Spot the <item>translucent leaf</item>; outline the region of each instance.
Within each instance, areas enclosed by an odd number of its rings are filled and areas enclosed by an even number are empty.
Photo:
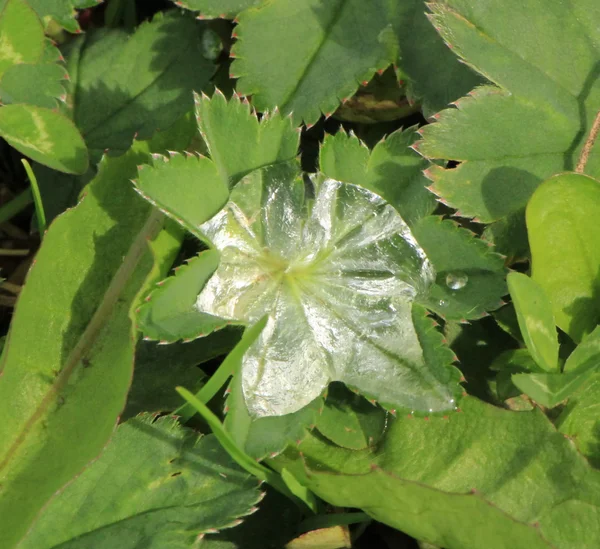
[[[19,547],[23,549],[52,549],[60,546],[65,549],[140,549],[185,549],[194,546],[203,533],[238,525],[240,518],[256,510],[255,505],[262,497],[255,479],[237,466],[220,446],[213,435],[199,437],[191,430],[182,428],[173,417],[156,418],[150,414],[144,414],[122,424],[102,455],[48,505],[30,533]]]
[[[252,172],[234,188],[227,208],[199,228],[222,254],[219,266],[198,297],[197,309],[223,318],[251,323],[266,315],[270,317],[259,339],[245,355],[242,367],[244,394],[251,416],[284,415],[298,410],[319,396],[330,381],[339,380],[390,407],[440,411],[454,407],[451,369],[434,367],[426,361],[412,320],[412,302],[416,296],[427,291],[434,277],[430,264],[400,215],[381,198],[366,189],[324,178],[315,178],[308,190],[291,163]]]
[[[434,191],[463,214],[487,223],[499,222],[494,239],[504,243],[503,253],[520,256],[527,245],[522,227],[523,211],[529,198],[538,185],[553,174],[573,169],[600,104],[600,81],[597,76],[600,59],[600,4],[595,0],[544,3],[537,0],[449,0],[431,5],[433,23],[459,56],[496,85],[477,88],[439,116],[438,122],[423,129],[424,142],[417,148],[428,157],[462,161],[455,169],[434,169]],[[586,171],[593,176],[600,174],[600,148],[594,147]]]

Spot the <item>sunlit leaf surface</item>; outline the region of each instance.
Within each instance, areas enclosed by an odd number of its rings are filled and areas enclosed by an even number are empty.
[[[224,318],[251,323],[268,314],[269,320],[259,339],[246,354],[242,365],[243,391],[250,413],[256,416],[283,415],[300,409],[321,394],[330,381],[339,380],[390,407],[437,411],[453,407],[452,393],[448,385],[452,375],[445,369],[426,365],[412,318],[412,302],[417,295],[426,291],[434,278],[432,267],[400,215],[379,196],[363,188],[329,179],[316,178],[308,186],[289,164],[252,172],[234,189],[227,207],[200,228],[221,253],[220,266],[199,295],[196,305],[199,310]]]

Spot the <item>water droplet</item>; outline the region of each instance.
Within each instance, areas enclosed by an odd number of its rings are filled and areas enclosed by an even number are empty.
[[[447,304],[448,303],[444,300],[440,300],[439,302],[439,306],[441,307],[445,307]]]
[[[448,273],[446,277],[446,284],[450,289],[455,290],[459,290],[465,287],[468,281],[468,277],[465,273],[461,272],[456,272],[452,273]]]

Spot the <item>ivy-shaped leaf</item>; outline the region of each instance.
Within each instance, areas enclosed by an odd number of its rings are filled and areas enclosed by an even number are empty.
[[[206,534],[241,523],[241,518],[257,510],[255,506],[262,498],[255,479],[235,464],[212,435],[199,437],[192,431],[181,427],[174,418],[143,414],[120,425],[103,454],[48,505],[30,533],[20,545],[21,549],[51,549],[59,546],[70,549],[110,549],[160,548],[185,549],[193,546]]]
[[[219,266],[198,297],[196,307],[201,311],[238,322],[253,323],[266,314],[270,317],[259,339],[246,353],[242,367],[242,386],[250,414],[256,417],[287,414],[297,411],[320,395],[330,381],[339,380],[392,408],[401,407],[425,411],[444,410],[454,407],[453,370],[426,362],[413,324],[411,302],[420,294],[426,292],[433,279],[431,266],[399,214],[381,198],[365,189],[324,178],[314,178],[314,199],[306,198],[304,184],[294,166],[281,165],[253,172],[234,188],[227,208],[199,228],[222,254]]]
[[[215,64],[202,56],[202,37],[207,25],[176,13],[156,14],[152,21],[144,23],[131,35],[122,30],[102,29],[87,33],[72,44],[67,51],[67,67],[72,79],[68,103],[73,109],[73,117],[89,147],[98,154],[108,148],[116,152],[126,151],[135,135],[140,139],[147,139],[158,129],[166,129],[192,108],[192,90],[202,90],[215,72]]]
[[[394,207],[411,227],[419,219],[433,212],[437,204],[431,192],[427,190],[428,181],[422,172],[430,164],[410,148],[418,137],[414,127],[401,131],[396,131],[378,143],[371,152],[352,132],[348,135],[342,130],[333,135],[326,135],[320,153],[320,169],[326,176],[336,180],[361,186],[379,195]]]
[[[294,120],[313,124],[322,113],[329,114],[335,111],[342,100],[351,97],[362,83],[368,81],[376,71],[381,71],[393,63],[398,63],[402,73],[416,84],[410,87],[413,98],[425,96],[428,103],[427,111],[437,110],[469,89],[475,82],[469,70],[456,63],[425,18],[425,3],[421,0],[398,3],[381,0],[372,0],[366,4],[361,0],[335,0],[325,3],[320,0],[309,0],[299,3],[294,0],[275,0],[244,11],[239,16],[239,24],[234,31],[238,39],[232,50],[235,60],[232,66],[232,75],[238,78],[237,91],[253,96],[253,104],[260,110],[278,108],[285,113],[293,113]],[[282,50],[271,47],[276,43],[291,43],[294,47]]]
[[[432,168],[433,190],[463,215],[488,223],[499,222],[498,238],[508,247],[501,251],[519,256],[527,246],[522,229],[523,210],[529,198],[540,183],[555,173],[572,170],[600,105],[600,81],[597,76],[600,59],[600,29],[596,23],[600,18],[600,5],[594,0],[583,0],[573,4],[558,3],[546,4],[535,0],[484,0],[477,2],[450,0],[431,5],[433,23],[459,56],[496,85],[478,88],[456,103],[456,108],[442,112],[437,123],[423,129],[424,140],[417,149],[428,157],[461,161],[460,165],[454,169]],[[589,158],[586,170],[592,175],[600,175],[600,155],[596,146]]]

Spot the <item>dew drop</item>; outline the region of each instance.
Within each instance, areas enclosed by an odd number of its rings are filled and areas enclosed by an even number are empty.
[[[439,302],[439,306],[441,307],[445,307],[447,304],[448,303],[444,300],[440,300]]]
[[[452,273],[448,273],[446,277],[446,284],[450,289],[455,290],[459,290],[465,287],[468,281],[468,277],[465,273],[461,272],[456,272]]]

